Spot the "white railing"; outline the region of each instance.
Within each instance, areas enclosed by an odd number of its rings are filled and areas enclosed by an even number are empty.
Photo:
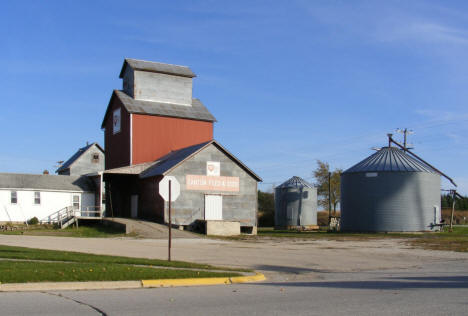
[[[77,215],[78,217],[83,218],[102,218],[103,216],[103,211],[101,207],[97,206],[87,206],[82,209],[79,215]]]
[[[73,206],[67,206],[53,213],[48,216],[41,219],[40,222],[42,224],[58,224],[62,228],[63,228],[74,222],[78,219],[88,218],[91,219],[93,218],[100,219],[103,217],[103,211],[100,207],[94,206],[89,206],[85,207],[81,210]]]
[[[63,208],[58,211],[53,213],[46,217],[40,220],[40,223],[44,223],[53,224],[57,223],[58,224],[62,227],[64,223],[65,223],[74,218],[77,210],[72,206],[68,206]]]

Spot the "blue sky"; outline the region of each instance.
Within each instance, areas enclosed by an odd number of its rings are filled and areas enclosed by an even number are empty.
[[[119,73],[124,58],[128,57],[190,66],[198,76],[194,81],[194,97],[200,98],[218,120],[215,126],[215,137],[264,179],[261,189],[267,190],[294,175],[310,179],[318,159],[326,161],[334,168],[348,168],[373,153],[372,147],[386,145],[386,133],[406,126],[416,133],[409,138],[415,147],[415,152],[455,179],[462,194],[468,194],[468,58],[468,3],[463,1],[143,1],[13,1],[1,4],[0,21],[2,73],[0,80],[3,94],[0,103],[0,125],[2,129],[0,160],[1,172],[38,173],[45,169],[54,170],[55,161],[66,159],[88,141],[104,142],[100,124],[113,89],[121,88]]]

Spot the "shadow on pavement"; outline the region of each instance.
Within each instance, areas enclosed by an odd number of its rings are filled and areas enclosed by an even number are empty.
[[[314,272],[325,273],[330,273],[331,271],[320,269],[308,268],[294,267],[286,266],[264,265],[256,265],[253,270],[257,270],[268,271],[285,273],[296,274],[301,274]]]
[[[374,290],[378,289],[385,290],[414,289],[468,289],[468,276],[464,275],[462,276],[452,276],[416,277],[389,277],[384,280],[360,281],[329,281],[307,282],[263,283],[257,283],[262,285],[286,287],[305,287],[328,288],[353,289],[367,289]]]

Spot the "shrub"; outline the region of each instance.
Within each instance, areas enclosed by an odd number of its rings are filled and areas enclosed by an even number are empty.
[[[28,223],[30,225],[36,225],[40,222],[39,221],[37,217],[34,217],[30,219],[29,218]]]

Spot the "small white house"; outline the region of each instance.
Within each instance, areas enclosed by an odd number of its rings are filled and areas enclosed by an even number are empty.
[[[0,223],[11,222],[24,222],[36,216],[40,220],[47,220],[47,218],[62,209],[67,207],[71,207],[76,210],[84,211],[95,208],[95,186],[92,180],[85,176],[46,175],[30,174],[0,173]]]

